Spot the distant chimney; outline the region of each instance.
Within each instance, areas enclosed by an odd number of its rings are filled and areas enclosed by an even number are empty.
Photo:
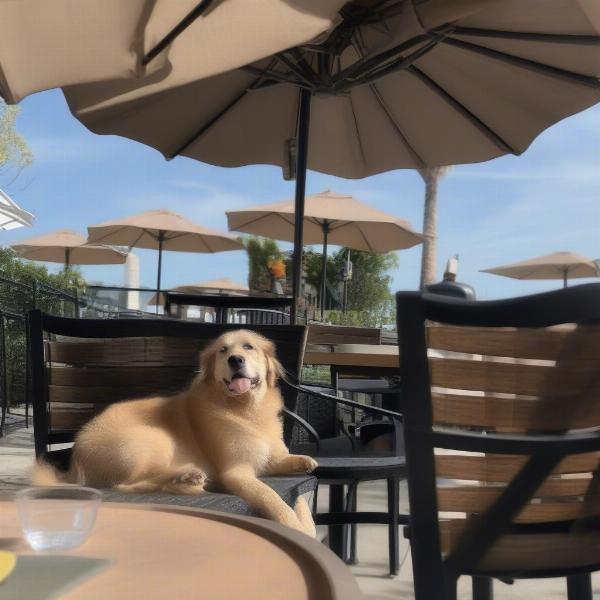
[[[130,251],[125,264],[125,287],[130,288],[139,288],[140,283],[139,264],[139,257]],[[140,310],[140,295],[139,291],[129,291],[127,294],[127,304],[126,308],[136,310]]]

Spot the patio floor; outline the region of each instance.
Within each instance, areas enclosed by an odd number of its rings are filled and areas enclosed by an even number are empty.
[[[413,597],[410,556],[407,542],[401,538],[400,559],[404,561],[398,576],[391,579],[387,573],[387,532],[384,526],[359,526],[358,551],[359,564],[351,568],[366,598],[370,600],[393,600],[404,599],[409,600]],[[0,440],[0,499],[10,499],[15,491],[27,484],[26,474],[34,456],[32,429],[16,429]],[[494,590],[496,600],[529,600],[539,598],[546,600],[566,600],[566,583],[561,579],[520,581],[511,586],[495,581]],[[359,491],[359,510],[381,510],[386,504],[386,485],[377,482],[362,485]],[[462,577],[459,583],[459,600],[471,600],[470,579]],[[600,598],[600,572],[592,577],[594,597]],[[401,511],[407,511],[407,497],[406,488],[401,489]],[[324,511],[328,495],[324,489],[319,495],[319,504]],[[319,538],[324,537],[326,528],[319,527]]]

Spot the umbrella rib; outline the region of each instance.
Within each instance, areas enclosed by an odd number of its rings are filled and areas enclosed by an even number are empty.
[[[352,113],[353,121],[359,148],[363,164],[366,166],[367,162],[365,154],[359,127],[358,125],[358,121],[356,112],[354,108],[354,103],[351,94],[348,99],[349,99],[350,107]]]
[[[129,246],[130,251],[132,249],[130,248],[136,247],[136,245],[146,232],[146,231],[147,230],[143,229],[140,234],[137,238],[134,243]]]
[[[438,36],[422,47],[407,56],[401,56],[391,63],[380,67],[379,70],[376,66],[373,71],[365,73],[362,78],[351,81],[346,84],[340,86],[340,90],[344,90],[350,88],[370,83],[398,71],[405,70],[416,61],[433,50],[443,38],[443,36]]]
[[[513,147],[507,142],[481,119],[454,97],[424,72],[413,65],[408,67],[407,71],[417,77],[426,85],[464,117],[499,148],[503,151],[519,156],[522,152]]]
[[[511,31],[493,30],[478,28],[455,26],[453,34],[457,35],[494,38],[514,40],[518,40],[538,42],[574,44],[577,45],[600,45],[600,37],[591,35],[558,34],[548,33],[516,32]]]
[[[404,144],[412,155],[415,160],[422,168],[426,168],[426,163],[420,155],[416,151],[409,142],[405,135],[403,133],[399,125],[391,113],[381,94],[374,83],[368,85],[369,86],[378,103],[402,140]]]
[[[250,90],[264,78],[261,76],[256,79],[228,104],[212,118],[200,128],[190,137],[173,152],[169,155],[168,159],[170,160],[181,154],[184,151],[190,146],[197,141],[219,120],[232,110],[247,94],[249,90]]]
[[[295,63],[288,57],[283,52],[276,54],[276,58],[287,66],[302,82],[306,83],[307,87],[312,88],[314,82],[314,78],[309,80],[305,71],[305,70]]]
[[[312,89],[312,86],[304,82],[274,71],[266,69],[262,69],[249,65],[239,68],[243,71],[250,73],[250,74],[268,78],[283,83],[290,83],[294,85],[308,89]]]
[[[213,0],[201,0],[182,20],[159,41],[142,59],[141,63],[144,67],[159,54],[202,15],[210,6]]]
[[[371,253],[375,253],[369,241],[362,230],[359,226],[355,227],[357,228],[366,244],[369,249],[370,254]]]
[[[472,52],[503,62],[517,66],[527,70],[567,81],[573,83],[586,86],[596,90],[600,88],[600,79],[596,77],[584,75],[549,65],[520,57],[468,42],[449,37],[442,40],[442,43],[457,47]]]

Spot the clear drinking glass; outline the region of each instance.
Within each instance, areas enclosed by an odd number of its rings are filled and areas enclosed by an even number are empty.
[[[25,537],[31,547],[36,551],[63,550],[79,546],[85,541],[93,527],[102,495],[100,491],[90,488],[75,486],[58,486],[56,487],[31,487],[19,491],[16,496],[16,502],[22,529]]]

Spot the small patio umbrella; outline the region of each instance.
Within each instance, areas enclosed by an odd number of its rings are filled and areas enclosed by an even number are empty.
[[[294,246],[294,298],[299,292],[306,168],[344,177],[361,177],[398,168],[418,168],[483,161],[508,153],[520,155],[538,134],[560,120],[600,101],[600,34],[600,14],[588,1],[574,0],[423,0],[415,3],[395,0],[354,0],[341,7],[336,23],[311,43],[282,45],[280,52],[237,69],[205,79],[185,79],[175,66],[172,75],[150,85],[134,81],[93,84],[64,90],[72,112],[94,132],[124,135],[159,149],[168,159],[182,155],[225,167],[261,163],[280,165],[296,182],[296,226]],[[184,33],[173,41],[171,52],[174,57],[179,46],[188,48],[187,62],[202,60]],[[320,4],[315,1],[305,8],[309,12]]]
[[[4,192],[0,189],[0,229],[5,230],[13,229],[24,226],[30,227],[33,223],[34,217],[31,213],[21,208]]]
[[[160,291],[162,262],[162,250],[204,253],[212,253],[233,250],[240,250],[244,248],[243,244],[233,235],[208,229],[194,223],[171,211],[162,209],[148,211],[125,218],[106,222],[93,226],[88,227],[89,242],[102,243],[158,250],[157,293]]]
[[[340,194],[327,190],[320,193],[306,197],[303,228],[305,244],[323,244],[323,259],[321,283],[321,317],[323,317],[326,279],[327,249],[329,243],[374,253],[383,253],[394,250],[404,249],[422,243],[424,236],[412,230],[408,222],[373,208],[346,194]],[[295,205],[294,200],[226,212],[229,229],[291,242],[294,242],[295,226]]]
[[[594,260],[572,252],[557,252],[512,264],[482,270],[481,272],[489,273],[522,280],[537,280],[562,279],[564,287],[567,287],[568,278],[581,278],[598,277],[600,273]]]
[[[9,103],[16,103],[29,94],[50,88],[108,80],[138,78],[142,86],[149,83],[143,76],[153,77],[152,82],[168,76],[172,82],[183,75],[201,78],[232,69],[267,56],[285,47],[307,42],[329,27],[338,9],[346,0],[323,0],[308,3],[304,0],[188,0],[167,1],[147,0],[57,0],[42,3],[37,0],[0,1],[0,95]],[[171,41],[185,30],[187,41],[192,42],[196,52],[193,56],[186,47],[170,48]]]
[[[11,246],[24,258],[35,261],[63,263],[66,270],[72,264],[89,265],[122,264],[126,262],[127,253],[107,246],[87,244],[85,237],[70,230],[59,230],[54,232],[21,241]]]
[[[241,284],[227,277],[192,284],[177,286],[170,291],[174,291],[189,294],[204,294],[208,293],[215,294],[242,295],[247,295],[249,292],[249,288],[246,284]],[[148,305],[157,305],[158,294],[154,294],[148,302]],[[161,306],[164,302],[164,299],[160,298],[159,303]]]

